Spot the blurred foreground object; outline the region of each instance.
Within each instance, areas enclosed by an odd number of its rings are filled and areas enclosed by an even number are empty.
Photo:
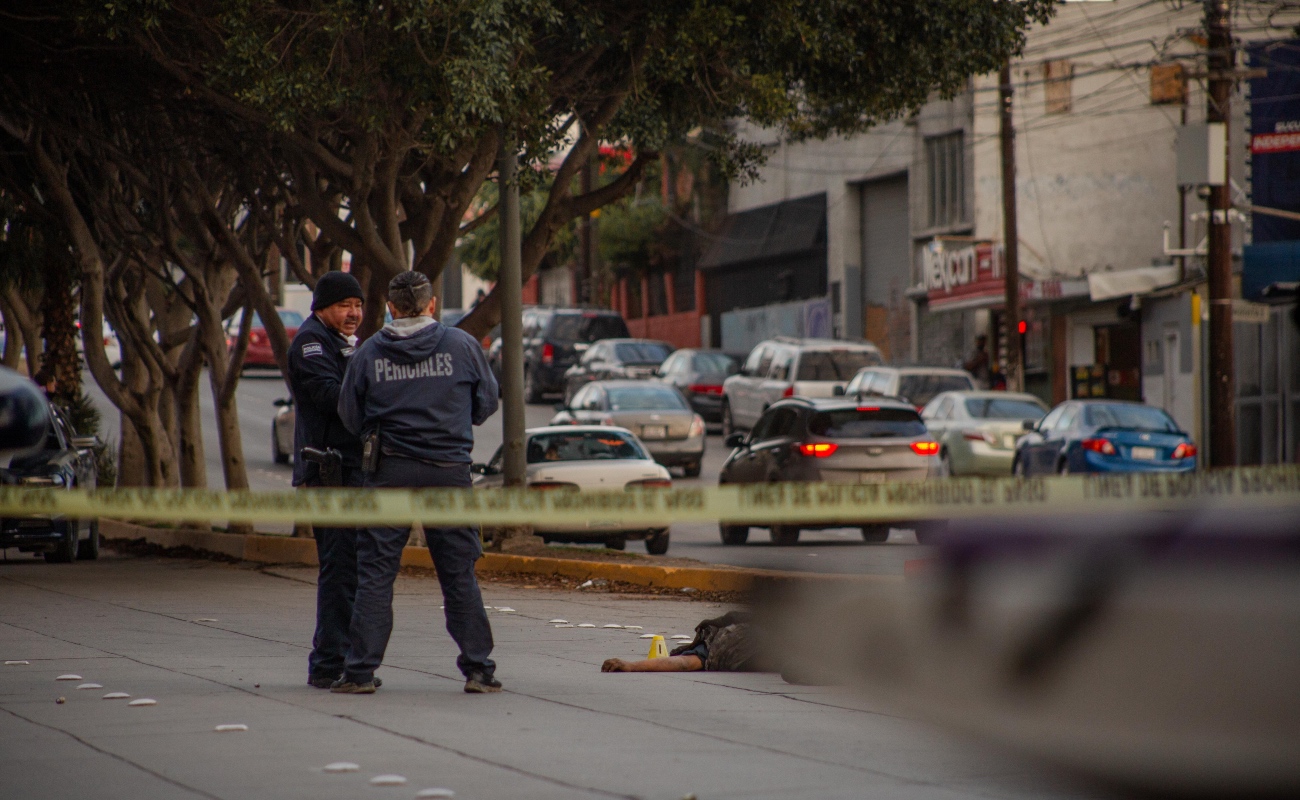
[[[36,446],[43,440],[49,421],[48,405],[42,392],[36,384],[11,369],[0,367],[0,453],[6,454]]]
[[[902,582],[831,586],[763,598],[758,610],[779,643],[783,675],[791,682],[848,684],[956,731],[1004,746],[1113,784],[1166,794],[1300,796],[1300,556],[1299,509],[1242,515],[1200,511],[1196,514],[1053,518],[955,527],[941,538],[937,556],[922,576]]]

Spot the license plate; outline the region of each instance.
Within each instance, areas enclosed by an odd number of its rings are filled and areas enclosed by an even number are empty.
[[[858,476],[858,483],[881,483],[887,481],[888,477],[887,473],[881,472],[861,472]]]
[[[1155,460],[1156,456],[1156,449],[1152,447],[1135,446],[1131,448],[1130,453],[1132,459],[1139,460]]]
[[[642,427],[642,438],[647,439],[664,439],[667,435],[667,427],[662,425],[648,425]]]

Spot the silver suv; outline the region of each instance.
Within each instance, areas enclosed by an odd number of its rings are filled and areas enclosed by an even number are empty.
[[[791,396],[812,398],[829,397],[842,394],[847,383],[862,368],[883,363],[879,350],[871,343],[821,339],[805,339],[778,337],[760,343],[752,350],[740,372],[727,378],[723,385],[722,422],[725,435],[737,430],[749,430],[773,403]]]
[[[965,370],[950,368],[919,366],[907,367],[880,367],[863,368],[851,381],[844,393],[852,398],[860,399],[870,396],[894,397],[909,402],[919,410],[938,394],[947,391],[968,391],[977,389],[973,376]]]

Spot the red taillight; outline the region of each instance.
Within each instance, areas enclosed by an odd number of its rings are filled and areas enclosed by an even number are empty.
[[[1099,453],[1105,455],[1116,455],[1116,450],[1113,444],[1110,440],[1102,438],[1092,438],[1082,440],[1080,445],[1083,449]]]
[[[661,488],[668,489],[672,488],[672,483],[670,479],[656,478],[628,482],[625,486],[625,489],[656,488]]]
[[[788,398],[794,396],[794,388],[793,383],[783,391],[782,396],[784,398]]]
[[[1197,447],[1191,443],[1180,443],[1175,449],[1172,454],[1172,459],[1178,459],[1195,457],[1198,453]]]
[[[541,360],[543,364],[550,365],[554,362],[554,345],[547,343],[543,345],[541,355]]]
[[[881,409],[878,407],[858,407],[855,409],[859,412],[876,412]]]
[[[255,331],[250,332],[250,343],[259,345],[266,342],[266,337],[264,333],[259,331],[253,330]]]
[[[798,445],[801,455],[813,457],[825,457],[833,455],[838,450],[838,445],[830,442],[815,442],[811,443],[802,443]]]
[[[581,488],[576,484],[565,482],[544,481],[542,482],[535,482],[528,485],[528,489],[541,490],[570,490],[575,491]]]
[[[925,456],[933,456],[937,454],[939,450],[939,444],[934,441],[917,441],[910,444],[911,449],[918,455]]]
[[[720,385],[712,385],[697,384],[689,386],[689,391],[696,394],[717,395],[722,395],[724,388]]]

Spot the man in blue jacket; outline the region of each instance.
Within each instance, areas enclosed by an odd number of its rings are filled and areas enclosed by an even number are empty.
[[[400,274],[388,284],[389,310],[395,319],[358,348],[346,370],[337,410],[347,428],[364,439],[377,432],[380,452],[377,469],[365,478],[366,487],[471,487],[472,426],[482,424],[498,407],[498,387],[478,341],[462,330],[442,325],[433,318],[437,303],[428,276],[413,271]],[[379,684],[373,673],[381,663],[391,633],[393,588],[409,533],[406,527],[373,527],[359,530],[357,542],[358,584],[349,635],[350,642],[342,678],[331,688],[336,693],[370,694]],[[456,664],[466,677],[466,693],[500,692],[492,658],[493,638],[473,567],[482,553],[478,529],[426,527],[425,536],[443,593],[447,630],[462,650]]]
[[[303,447],[338,450],[342,457],[342,486],[361,486],[361,440],[343,425],[337,410],[340,386],[362,316],[362,289],[353,275],[332,270],[319,278],[313,294],[312,314],[299,328],[289,348],[289,382],[295,405],[293,486],[319,487],[325,485],[318,465],[301,457]],[[319,562],[316,626],[309,661],[309,685],[327,689],[342,675],[356,584],[355,528],[313,527]]]

